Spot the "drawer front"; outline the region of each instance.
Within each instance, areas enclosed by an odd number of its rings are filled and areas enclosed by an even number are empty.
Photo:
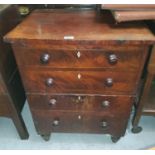
[[[130,109],[133,102],[133,97],[127,96],[105,96],[83,95],[47,95],[49,96],[43,95],[30,95],[30,94],[26,97],[28,97],[28,101],[31,109],[38,110],[49,110],[53,111],[57,110],[62,111],[98,111],[108,113],[106,114],[113,113],[118,113],[124,115],[126,114],[129,109]]]
[[[70,132],[89,133],[108,133],[114,135],[120,135],[124,133],[127,124],[127,120],[128,119],[123,116],[117,115],[110,114],[112,115],[107,115],[103,113],[93,112],[88,113],[84,112],[70,112],[50,111],[32,110],[33,117],[35,121],[35,125],[37,129],[38,133],[43,133],[58,132]]]
[[[40,67],[61,68],[108,68],[122,70],[127,70],[134,71],[138,69],[140,67],[143,54],[144,48],[136,47],[118,47],[118,45],[115,49],[115,47],[106,47],[102,50],[65,50],[33,49],[22,48],[18,47],[18,48],[15,52],[18,64],[22,66],[30,66]]]
[[[119,72],[99,71],[54,71],[46,70],[42,71],[36,70],[24,70],[22,74],[25,87],[27,91],[28,92],[59,93],[86,93],[90,94],[94,93],[98,93],[102,94],[107,92],[108,93],[133,93],[134,90],[135,92],[135,86],[137,79],[136,75],[133,73]]]

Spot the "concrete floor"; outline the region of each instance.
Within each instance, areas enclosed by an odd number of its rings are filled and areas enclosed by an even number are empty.
[[[146,116],[141,118],[140,124],[143,128],[142,132],[138,134],[134,134],[130,132],[131,126],[131,121],[129,122],[128,129],[127,129],[125,137],[122,137],[116,144],[111,142],[110,136],[108,135],[90,134],[66,134],[62,133],[60,134],[56,133],[52,133],[50,141],[46,142],[36,133],[32,120],[32,118],[29,109],[28,104],[26,103],[22,113],[24,119],[30,136],[28,140],[20,140],[20,139],[14,126],[11,120],[6,118],[0,118],[0,149],[19,149],[17,150],[26,149],[45,149],[66,150],[82,149],[93,150],[91,149],[98,150],[114,150],[121,149],[125,150],[146,149],[149,147],[155,146],[155,117]]]

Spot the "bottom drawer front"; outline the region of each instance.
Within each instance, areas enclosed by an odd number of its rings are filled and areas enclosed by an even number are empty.
[[[76,133],[74,132],[81,133],[106,133],[114,135],[123,135],[125,131],[127,122],[127,118],[120,116],[114,116],[112,113],[110,116],[93,112],[85,113],[87,112],[60,112],[56,111],[54,112],[48,111],[32,110],[33,116],[35,121],[35,125],[37,130],[40,134],[44,133],[57,132],[69,132]]]
[[[127,114],[132,105],[133,101],[133,97],[129,96],[117,96],[97,95],[33,95],[28,94],[28,99],[31,109],[46,110],[54,110],[78,111],[97,111],[111,113],[119,113],[124,115]]]

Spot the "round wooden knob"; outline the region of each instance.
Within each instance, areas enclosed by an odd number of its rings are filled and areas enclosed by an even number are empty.
[[[53,79],[52,78],[48,78],[45,82],[46,86],[48,86],[48,87],[52,86],[53,82]]]
[[[47,64],[49,62],[50,56],[48,53],[43,53],[45,54],[42,54],[40,58],[40,62],[43,64]]]
[[[49,105],[54,106],[55,106],[57,101],[55,100],[57,99],[50,99],[49,101]]]
[[[105,85],[108,87],[112,87],[113,85],[113,79],[111,78],[107,78],[105,82]]]
[[[57,119],[56,118],[53,122],[53,126],[58,126],[60,123],[61,122]]]
[[[101,105],[103,105],[101,106],[105,108],[110,106],[110,102],[107,100],[104,101],[103,100]]]
[[[101,123],[101,127],[104,128],[106,128],[108,124],[107,123],[106,121],[102,121]]]
[[[116,64],[118,60],[117,56],[114,54],[110,54],[108,58],[110,64]]]

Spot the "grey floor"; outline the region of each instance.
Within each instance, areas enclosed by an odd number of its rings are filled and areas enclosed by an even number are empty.
[[[141,149],[145,149],[149,147],[155,146],[155,117],[150,117],[146,116],[141,118],[140,124],[143,128],[142,132],[138,134],[135,134],[131,133],[130,128],[131,130],[131,125],[130,120],[126,133],[125,137],[121,138],[116,144],[112,143],[109,135],[87,134],[64,134],[52,133],[50,141],[46,142],[36,133],[32,120],[32,118],[29,109],[28,104],[26,103],[22,113],[24,119],[28,130],[30,135],[29,139],[27,140],[20,140],[20,139],[14,126],[11,120],[6,118],[0,118],[0,149],[19,149],[17,150],[26,149],[45,149],[66,150],[70,150],[79,149],[86,150],[84,149],[91,150],[106,150],[110,149],[114,150],[118,149],[129,150]]]

